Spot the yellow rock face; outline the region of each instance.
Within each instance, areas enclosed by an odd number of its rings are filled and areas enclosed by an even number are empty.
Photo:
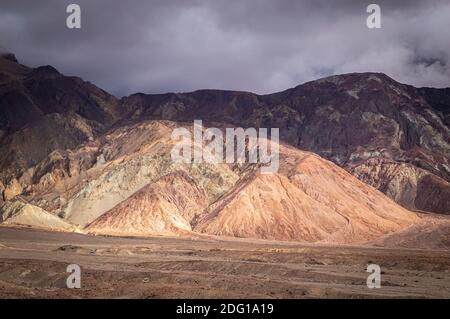
[[[8,202],[3,205],[0,210],[0,216],[2,221],[1,225],[8,226],[8,225],[15,226],[32,226],[30,227],[58,231],[74,231],[75,227],[61,219],[38,207],[18,200],[12,202]]]
[[[22,192],[22,188],[18,181],[16,179],[12,179],[12,180],[6,187],[6,188],[3,193],[3,197],[5,201],[9,201],[13,199]]]

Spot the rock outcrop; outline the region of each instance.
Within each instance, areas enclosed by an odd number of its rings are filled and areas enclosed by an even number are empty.
[[[378,159],[372,159],[357,166],[351,168],[350,172],[364,182],[375,187],[405,207],[413,210],[432,211],[437,213],[448,214],[450,205],[450,186],[448,182],[441,178],[425,170],[408,163],[399,163]]]
[[[3,193],[3,200],[5,201],[9,201],[13,199],[22,192],[22,187],[19,183],[14,177],[4,188]]]
[[[108,128],[121,117],[120,106],[116,98],[91,84],[75,77],[68,77],[61,74],[53,67],[45,66],[32,69],[4,57],[0,57],[0,179],[5,185],[11,178],[18,178],[30,167],[38,163],[54,150],[62,150],[71,149],[91,139]]]

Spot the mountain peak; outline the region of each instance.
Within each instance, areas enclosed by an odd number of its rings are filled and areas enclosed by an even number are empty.
[[[36,68],[33,70],[33,74],[44,75],[60,75],[59,71],[52,66],[48,65],[44,65],[46,66],[40,66]]]
[[[18,63],[18,61],[16,57],[13,53],[7,52],[0,52],[0,58],[1,58],[11,61],[15,63]]]
[[[18,61],[16,57],[13,53],[6,49],[0,46],[0,58],[2,58],[11,61],[15,63],[18,63]]]
[[[317,83],[331,83],[339,85],[346,83],[351,83],[365,81],[375,81],[380,83],[385,82],[397,82],[384,73],[372,72],[365,72],[359,73],[355,72],[353,73],[348,73],[330,76],[319,79],[315,81],[310,82]]]

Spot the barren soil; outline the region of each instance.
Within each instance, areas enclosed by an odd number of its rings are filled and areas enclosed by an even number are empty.
[[[142,238],[129,238],[90,236],[71,233],[56,233],[25,229],[0,228],[0,297],[5,298],[243,298],[411,298],[450,298],[450,250],[428,250],[338,246],[322,246],[280,242],[215,238],[185,239],[162,237]],[[81,289],[68,289],[65,285],[67,276],[66,267],[73,263],[80,265],[82,270]],[[366,285],[368,263],[380,264],[382,272],[381,289],[369,289]]]

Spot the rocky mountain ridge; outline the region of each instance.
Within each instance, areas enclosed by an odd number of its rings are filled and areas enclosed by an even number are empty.
[[[442,213],[450,213],[448,197],[450,176],[450,131],[449,127],[450,89],[417,88],[399,83],[383,74],[371,73],[359,73],[334,76],[310,82],[282,92],[263,96],[245,92],[202,90],[189,93],[152,95],[138,94],[123,98],[121,102],[130,119],[137,121],[144,119],[164,119],[189,122],[199,118],[214,125],[222,123],[245,127],[280,127],[281,140],[300,149],[314,152],[344,168],[384,192],[407,208]],[[387,175],[371,176],[378,166],[395,166],[397,171],[403,171],[404,179],[400,184],[391,183]],[[434,198],[413,195],[422,188],[431,188]],[[409,169],[404,171],[405,163]]]
[[[279,93],[264,95],[242,92],[210,90],[152,95],[136,94],[119,99],[81,79],[62,75],[52,67],[28,68],[11,59],[0,58],[0,208],[3,224],[28,224],[34,227],[45,227],[45,223],[64,230],[113,235],[193,235],[197,234],[334,243],[362,243],[377,240],[397,232],[405,232],[424,219],[410,210],[450,214],[448,89],[416,89],[399,83],[382,74],[370,73],[340,75],[313,81]],[[229,126],[280,128],[280,172],[270,176],[259,175],[254,165],[240,165],[197,163],[174,163],[169,156],[174,143],[170,137],[173,129],[182,126],[191,129],[194,119],[203,119],[204,125],[222,128]],[[402,208],[368,185],[373,186],[406,208]]]

